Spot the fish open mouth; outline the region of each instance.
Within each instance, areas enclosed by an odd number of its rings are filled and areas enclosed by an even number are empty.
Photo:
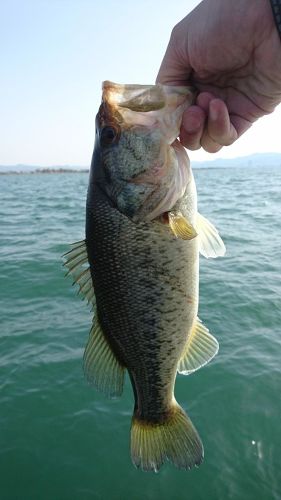
[[[127,85],[117,84],[110,81],[104,81],[102,87],[102,102],[106,104],[111,109],[111,113],[121,117],[122,121],[125,126],[136,125],[142,125],[146,127],[152,127],[156,126],[161,129],[163,136],[170,145],[178,135],[183,112],[191,105],[194,99],[195,93],[194,89],[191,87],[171,86],[159,84],[153,85],[139,85],[129,84]]]

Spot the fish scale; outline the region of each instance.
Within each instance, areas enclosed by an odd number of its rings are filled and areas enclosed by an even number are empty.
[[[186,295],[193,288],[195,297],[198,285],[197,267],[193,257],[197,244],[195,240],[188,243],[175,237],[170,230],[157,223],[135,224],[107,203],[107,198],[97,185],[93,193],[89,210],[86,238],[91,235],[87,248],[95,292],[98,313],[104,333],[134,381],[139,399],[138,403],[148,421],[152,415],[165,414],[173,398],[173,389],[178,360],[186,342],[187,334],[191,327],[197,312],[197,301],[194,302],[192,311],[186,307]],[[172,281],[185,284],[186,294],[169,283],[169,275]],[[161,279],[162,274],[165,269],[165,280]],[[144,412],[149,408],[149,415]]]

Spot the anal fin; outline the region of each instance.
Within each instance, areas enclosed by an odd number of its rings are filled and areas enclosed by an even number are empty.
[[[84,354],[84,362],[83,366],[85,375],[88,381],[96,387],[99,391],[104,393],[107,397],[119,397],[122,393],[124,381],[125,367],[120,364],[103,333],[102,329],[97,319],[94,318],[92,327],[90,331],[89,337]]]
[[[198,317],[194,323],[191,333],[188,338],[186,345],[181,358],[178,364],[178,372],[182,374],[187,375],[197,370],[209,362],[217,353],[219,349],[219,345],[215,337],[212,336],[209,331],[200,320]]]

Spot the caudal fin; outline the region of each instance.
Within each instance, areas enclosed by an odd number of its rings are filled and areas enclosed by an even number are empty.
[[[175,405],[166,420],[159,423],[152,423],[141,420],[134,416],[132,420],[131,435],[131,457],[135,466],[145,471],[158,471],[165,460],[170,460],[178,469],[188,469],[201,464],[204,454],[203,446],[199,436],[190,419],[179,405]]]

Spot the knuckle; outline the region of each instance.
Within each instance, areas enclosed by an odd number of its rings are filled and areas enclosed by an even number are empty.
[[[190,150],[193,151],[197,150],[201,148],[201,144],[199,143],[189,143],[191,144],[187,144],[185,147]]]
[[[219,151],[223,146],[219,143],[215,141],[209,136],[206,136],[206,135],[202,137],[201,141],[201,145],[205,151],[209,152],[210,153],[215,153]]]

